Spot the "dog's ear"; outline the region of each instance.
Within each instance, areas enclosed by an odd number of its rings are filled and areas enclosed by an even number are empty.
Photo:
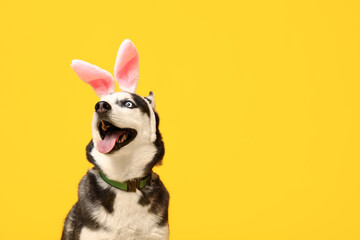
[[[102,69],[96,66],[81,60],[73,60],[71,66],[73,70],[74,70],[81,80],[90,85],[91,85],[95,92],[99,97],[112,93],[115,89],[114,80],[111,74],[105,70]]]
[[[149,96],[145,97],[146,101],[147,100],[154,110],[155,110],[156,105],[155,104],[155,99],[154,94],[151,90],[149,93]]]
[[[138,81],[139,71],[139,55],[137,50],[134,44],[130,40],[126,39],[122,43],[119,49],[116,60],[115,65],[115,78],[117,81],[121,90],[130,92],[135,93]]]
[[[155,141],[157,137],[156,132],[157,125],[156,121],[155,110],[155,99],[154,94],[151,90],[149,93],[149,96],[145,97],[145,99],[153,109],[153,111],[150,111],[150,126],[151,132],[150,137],[150,141],[153,142]]]

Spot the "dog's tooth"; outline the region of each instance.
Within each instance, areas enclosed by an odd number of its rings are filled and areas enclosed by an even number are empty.
[[[101,121],[101,127],[103,131],[106,131],[110,126],[111,125],[107,125],[103,122],[105,121]]]
[[[124,134],[121,139],[121,142],[124,142],[125,141],[127,137],[126,138],[126,134]]]

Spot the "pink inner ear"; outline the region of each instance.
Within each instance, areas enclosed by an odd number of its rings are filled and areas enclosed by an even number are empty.
[[[134,87],[134,91],[136,90],[136,86],[134,86],[136,84],[138,77],[138,57],[135,57],[132,59],[124,66],[117,72],[116,79],[118,79],[119,83],[122,87],[123,88],[131,89]]]
[[[137,87],[139,68],[139,57],[138,52],[134,44],[129,40],[125,40],[120,46],[115,64],[115,77],[121,89],[126,91],[135,92]]]
[[[109,94],[109,89],[113,89],[113,82],[110,82],[104,79],[96,79],[88,82],[89,86],[90,84],[94,90],[97,94],[97,95],[102,96]]]
[[[94,90],[99,97],[106,95],[114,91],[115,87],[114,85],[114,81],[112,76],[109,72],[89,63],[79,60],[73,60],[71,66],[78,76],[86,83],[87,83],[92,86]]]

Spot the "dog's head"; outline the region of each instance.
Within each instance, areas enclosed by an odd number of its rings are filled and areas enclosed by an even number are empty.
[[[152,102],[154,102],[153,94],[151,91],[148,97],[144,98],[134,93],[126,92],[119,92],[104,96],[95,106],[95,113],[94,113],[92,126],[93,140],[96,144],[96,147],[99,152],[105,154],[116,154],[123,150],[129,149],[132,146],[153,143],[156,139],[156,120]],[[125,147],[129,144],[128,148]]]
[[[133,43],[126,39],[120,47],[115,64],[115,78],[123,91],[119,92],[115,92],[114,79],[110,73],[96,66],[80,60],[73,60],[72,67],[79,77],[85,82],[92,86],[97,95],[100,97],[100,101],[96,103],[92,124],[92,134],[93,138],[87,147],[87,155],[89,160],[113,179],[124,180],[136,177],[149,173],[154,165],[160,162],[164,154],[164,147],[158,127],[159,121],[158,115],[155,111],[155,104],[154,95],[151,91],[148,97],[141,97],[135,93],[138,80],[138,65],[139,61],[138,52]]]

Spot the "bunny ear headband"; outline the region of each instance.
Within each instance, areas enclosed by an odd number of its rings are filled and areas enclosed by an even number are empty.
[[[137,50],[134,44],[130,40],[126,39],[122,43],[119,49],[115,63],[114,74],[120,88],[124,91],[135,93],[138,81],[139,71],[139,55]],[[109,72],[87,62],[80,60],[73,60],[71,66],[81,80],[90,85],[91,85],[97,95],[101,97],[114,92],[115,90],[114,80],[112,76]]]

